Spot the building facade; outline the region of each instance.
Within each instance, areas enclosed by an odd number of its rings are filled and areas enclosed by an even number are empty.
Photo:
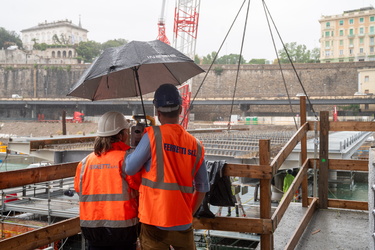
[[[345,11],[343,14],[327,16],[323,16],[319,21],[321,28],[321,36],[320,40],[321,48],[321,54],[320,56],[321,62],[341,62],[364,61],[375,61],[375,9],[372,7],[361,8],[361,9]]]
[[[78,26],[74,24],[69,20],[64,20],[60,21],[48,22],[41,23],[31,28],[21,30],[21,34],[23,46],[23,50],[3,51],[0,54],[0,62],[7,62],[33,64],[75,64],[80,62],[76,59],[77,55],[74,45],[88,41],[87,35],[89,31],[81,27],[81,21]],[[49,45],[46,49],[40,50],[36,50],[33,48],[35,43]]]
[[[62,20],[64,21],[59,21],[39,23],[37,26],[27,29],[21,30],[22,38],[22,42],[25,50],[32,50],[35,42],[40,44],[44,43],[48,45],[58,44],[71,45],[78,44],[83,41],[83,42],[87,42],[87,35],[88,31],[82,28],[81,24],[77,25],[73,24],[72,21],[66,20]]]

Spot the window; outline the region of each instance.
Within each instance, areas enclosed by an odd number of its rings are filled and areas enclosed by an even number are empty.
[[[344,34],[344,30],[340,30],[339,33],[340,36],[343,36]]]
[[[362,16],[360,19],[359,17],[359,21],[360,23],[364,23],[364,18]]]
[[[363,48],[360,48],[360,53],[364,53],[364,52]]]
[[[353,54],[353,50],[351,49],[349,49],[349,54],[352,55]]]
[[[359,33],[362,34],[364,34],[364,28],[362,27],[359,28]]]
[[[340,26],[344,25],[344,20],[340,20],[339,23]]]
[[[330,51],[328,50],[329,51],[325,51],[325,55],[326,57],[330,56]]]
[[[343,46],[344,45],[344,41],[342,40],[339,41],[340,46]]]
[[[375,17],[373,16],[370,17],[370,22],[374,22],[375,21]]]
[[[328,31],[325,32],[325,37],[329,37],[330,36],[330,32]]]
[[[349,39],[349,45],[352,46],[353,46],[353,39]]]
[[[330,26],[330,22],[326,22],[326,28],[329,28]]]
[[[370,53],[374,53],[374,47],[372,47],[374,46],[370,47]]]
[[[374,26],[370,26],[370,34],[374,34],[375,33],[375,29]]]
[[[359,41],[360,44],[364,44],[364,38],[360,38]]]
[[[325,41],[325,48],[330,48],[330,42],[329,41]]]
[[[354,35],[354,29],[349,29],[349,35],[352,35],[350,36]]]
[[[349,24],[354,24],[354,19],[349,19]]]
[[[364,79],[365,82],[369,82],[369,76],[365,76]]]
[[[339,55],[343,55],[343,50],[340,50],[339,53]]]

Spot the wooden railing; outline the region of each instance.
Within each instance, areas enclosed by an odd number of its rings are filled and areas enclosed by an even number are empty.
[[[244,177],[260,179],[260,218],[238,218],[230,217],[202,218],[194,218],[193,223],[195,229],[203,229],[255,233],[261,235],[260,245],[262,249],[273,249],[273,235],[291,201],[296,190],[301,186],[302,190],[302,206],[308,208],[293,235],[290,239],[285,249],[294,249],[316,209],[330,207],[363,210],[367,210],[367,202],[328,199],[328,170],[345,170],[368,171],[368,161],[328,159],[328,131],[375,131],[375,122],[328,122],[328,112],[320,112],[320,122],[306,122],[306,102],[305,97],[301,97],[301,126],[295,134],[274,158],[271,162],[270,155],[270,140],[259,140],[259,165],[237,164],[226,164],[224,168],[224,175],[229,176]],[[79,218],[77,217],[14,237],[0,241],[0,249],[13,249],[18,248],[31,249],[80,233]],[[74,176],[77,163],[69,163],[39,168],[27,169],[0,173],[0,189],[12,188],[39,182],[60,179]],[[301,160],[302,164],[294,181],[275,211],[271,215],[271,180],[288,156],[299,142],[301,142]],[[317,123],[317,128],[320,132],[319,159],[307,159],[307,132],[314,129],[314,123]],[[312,167],[315,162],[319,172],[319,197],[308,197],[307,184],[307,170]]]

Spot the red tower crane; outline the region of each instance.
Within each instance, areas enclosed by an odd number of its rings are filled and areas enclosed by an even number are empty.
[[[194,60],[195,55],[196,43],[198,28],[199,12],[200,4],[200,0],[176,0],[175,14],[174,19],[174,27],[173,46],[178,50],[183,53],[187,56]],[[190,79],[187,84],[186,84],[180,88],[180,92],[183,99],[182,108],[182,126],[187,130],[189,119],[189,113],[192,84]]]
[[[198,27],[199,16],[200,0],[177,0],[175,9],[174,26],[174,30],[173,43],[174,47],[180,51],[194,60]]]
[[[165,20],[164,16],[165,6],[165,0],[163,0],[161,13],[160,17],[158,21],[158,35],[157,40],[159,40],[169,45],[170,45],[170,43],[166,35],[165,30]]]

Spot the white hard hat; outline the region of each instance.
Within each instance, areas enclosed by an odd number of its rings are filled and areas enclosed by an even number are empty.
[[[121,130],[126,129],[130,127],[129,123],[125,119],[124,115],[119,112],[109,111],[111,112],[107,112],[99,119],[98,126],[97,135],[101,137],[105,137],[112,136],[118,134]]]

